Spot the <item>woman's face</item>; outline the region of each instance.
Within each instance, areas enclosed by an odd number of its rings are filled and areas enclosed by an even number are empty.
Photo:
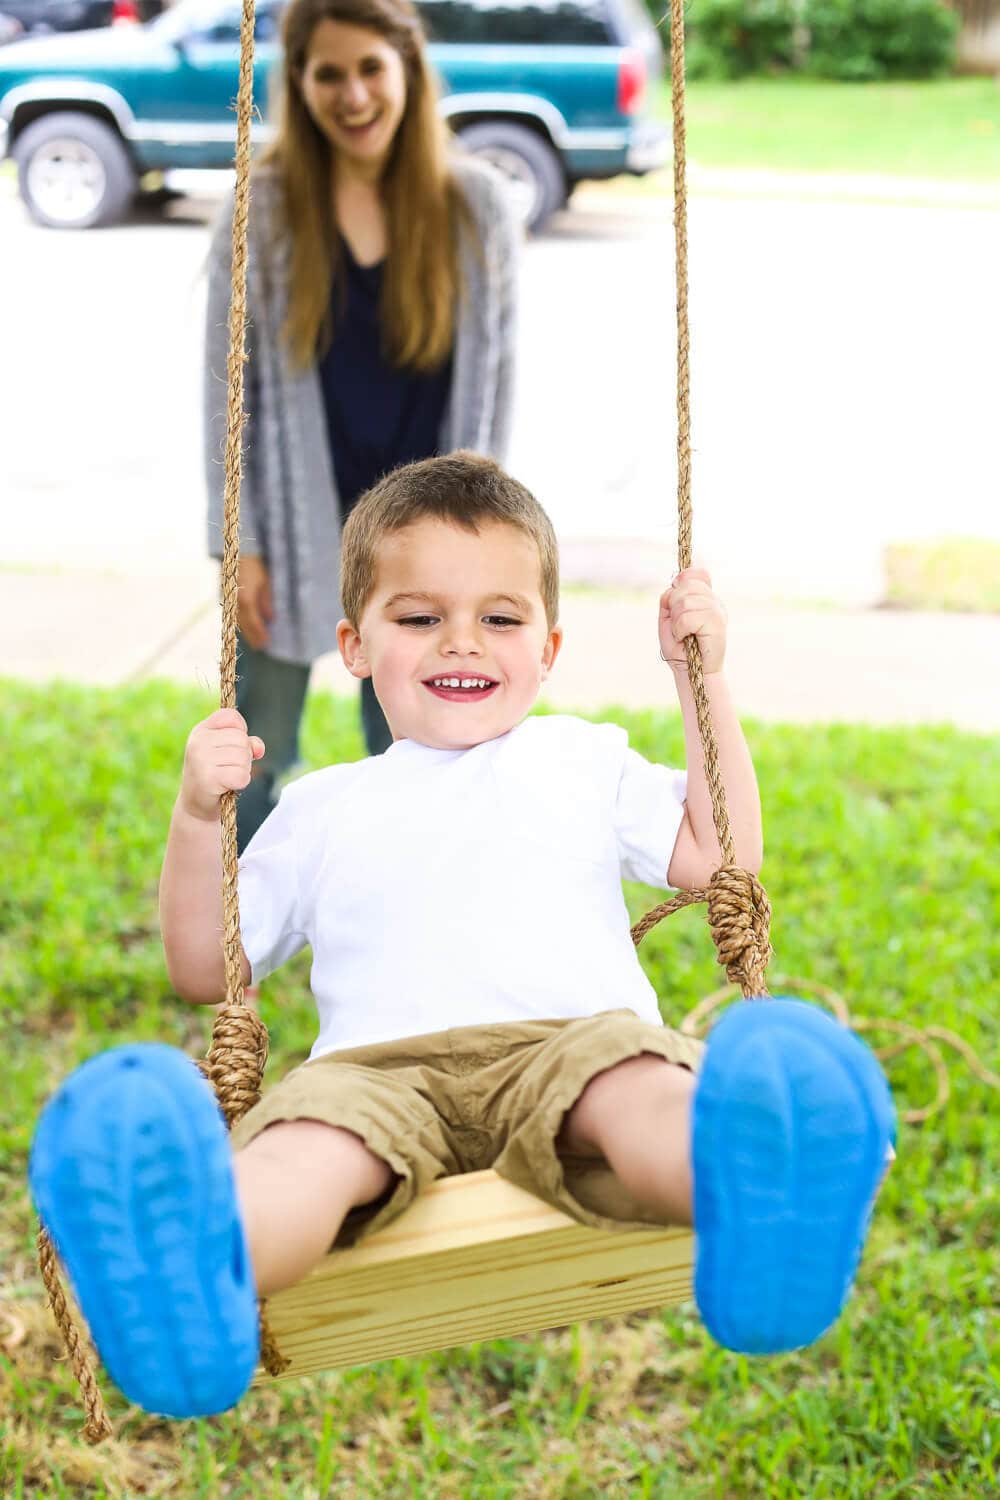
[[[330,142],[340,162],[367,177],[378,177],[385,167],[406,106],[407,90],[405,63],[396,48],[381,35],[369,29],[326,18],[318,22],[312,34],[300,78],[302,97],[313,121]]]

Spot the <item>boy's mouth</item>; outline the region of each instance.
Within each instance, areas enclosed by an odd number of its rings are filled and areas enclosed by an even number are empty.
[[[434,695],[447,701],[481,701],[489,696],[499,685],[495,680],[477,675],[461,675],[454,674],[424,680],[424,684]]]

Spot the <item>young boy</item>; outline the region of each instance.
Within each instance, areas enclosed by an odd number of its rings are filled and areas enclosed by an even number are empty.
[[[527,717],[559,653],[557,548],[550,521],[530,494],[490,460],[463,453],[404,467],[380,482],[354,509],[343,535],[341,655],[356,678],[370,677],[395,739],[384,756],[314,772],[291,785],[246,851],[239,870],[244,981],[256,983],[308,943],[320,1030],[309,1061],[267,1094],[227,1138],[211,1096],[188,1059],[168,1048],[122,1048],[84,1065],[45,1110],[31,1162],[34,1197],[68,1268],[106,1365],[133,1401],[176,1416],[224,1410],[249,1384],[257,1353],[255,1300],[300,1280],[330,1248],[386,1223],[435,1177],[489,1166],[581,1220],[596,1225],[694,1224],[698,1235],[697,1296],[708,1328],[730,1346],[756,1352],[810,1342],[836,1317],[851,1282],[892,1131],[892,1104],[869,1049],[815,1008],[790,1000],[735,1007],[702,1045],[666,1027],[631,943],[621,876],[681,888],[704,885],[720,861],[682,642],[693,632],[700,643],[739,864],[756,871],[763,848],[756,776],[722,675],[727,618],[703,571],[685,570],[659,600],[659,651],[673,675],[686,729],[688,776],[642,760],[620,728],[559,716]],[[265,747],[234,710],[219,710],[191,731],[163,867],[159,909],[168,971],[179,995],[198,1004],[224,996],[219,797],[245,787]]]

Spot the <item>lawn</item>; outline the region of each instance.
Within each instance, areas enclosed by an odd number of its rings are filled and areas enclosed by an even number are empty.
[[[174,999],[163,974],[154,918],[158,863],[188,725],[213,706],[203,695],[159,683],[110,692],[4,684],[0,692],[8,813],[0,828],[0,981],[5,1105],[0,1121],[0,1491],[2,1496],[279,1500],[634,1500],[796,1500],[913,1500],[994,1495],[1000,1453],[998,1099],[956,1065],[951,1103],[926,1125],[900,1128],[899,1159],[883,1192],[856,1294],[835,1330],[806,1353],[755,1362],[713,1348],[688,1307],[379,1365],[256,1393],[228,1416],[181,1426],[144,1415],[107,1390],[116,1439],[93,1451],[82,1443],[79,1401],[40,1300],[24,1175],[33,1119],[51,1087],[77,1062],[116,1041],[159,1038],[200,1051],[211,1017]],[[995,855],[1000,814],[1000,750],[995,742],[949,730],[750,727],[764,797],[768,855],[763,875],[775,908],[775,970],[806,974],[847,994],[857,1014],[952,1026],[996,1067],[998,1018],[990,987],[1000,969],[1000,871]],[[673,1020],[719,982],[701,912],[678,914],[648,938],[641,955]],[[313,1035],[301,961],[269,984],[261,1007],[272,1032],[271,1078],[305,1054]],[[311,765],[361,754],[353,707],[319,696],[309,707],[304,748]],[[680,721],[671,715],[618,715],[644,753],[670,761],[681,753]],[[900,1104],[918,1104],[934,1091],[927,1060],[910,1052],[889,1065]],[[637,914],[652,893],[629,891]]]
[[[913,609],[942,609],[963,611],[1000,612],[1000,541],[987,538],[953,538],[945,540],[892,545],[885,550],[886,602],[894,606]]]
[[[1000,86],[991,79],[963,78],[931,81],[858,84],[808,80],[755,78],[731,83],[690,82],[687,89],[688,147],[691,163],[700,167],[765,169],[814,173],[854,173],[995,183],[1000,180]],[[670,119],[669,81],[654,96],[656,114]]]

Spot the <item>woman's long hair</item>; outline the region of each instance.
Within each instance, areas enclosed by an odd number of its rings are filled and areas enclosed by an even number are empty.
[[[459,284],[458,231],[466,217],[464,202],[448,168],[447,131],[439,115],[437,91],[427,60],[423,31],[412,0],[291,0],[283,19],[283,58],[280,71],[276,136],[260,158],[260,166],[277,170],[292,247],[289,311],[284,331],[294,366],[304,369],[336,333],[331,321],[331,277],[335,285],[341,260],[332,202],[334,150],[308,113],[299,83],[315,26],[325,18],[377,32],[396,49],[404,62],[407,100],[381,183],[387,221],[388,250],[383,283],[381,314],[384,350],[396,365],[431,370],[446,360],[453,346],[456,296]]]

